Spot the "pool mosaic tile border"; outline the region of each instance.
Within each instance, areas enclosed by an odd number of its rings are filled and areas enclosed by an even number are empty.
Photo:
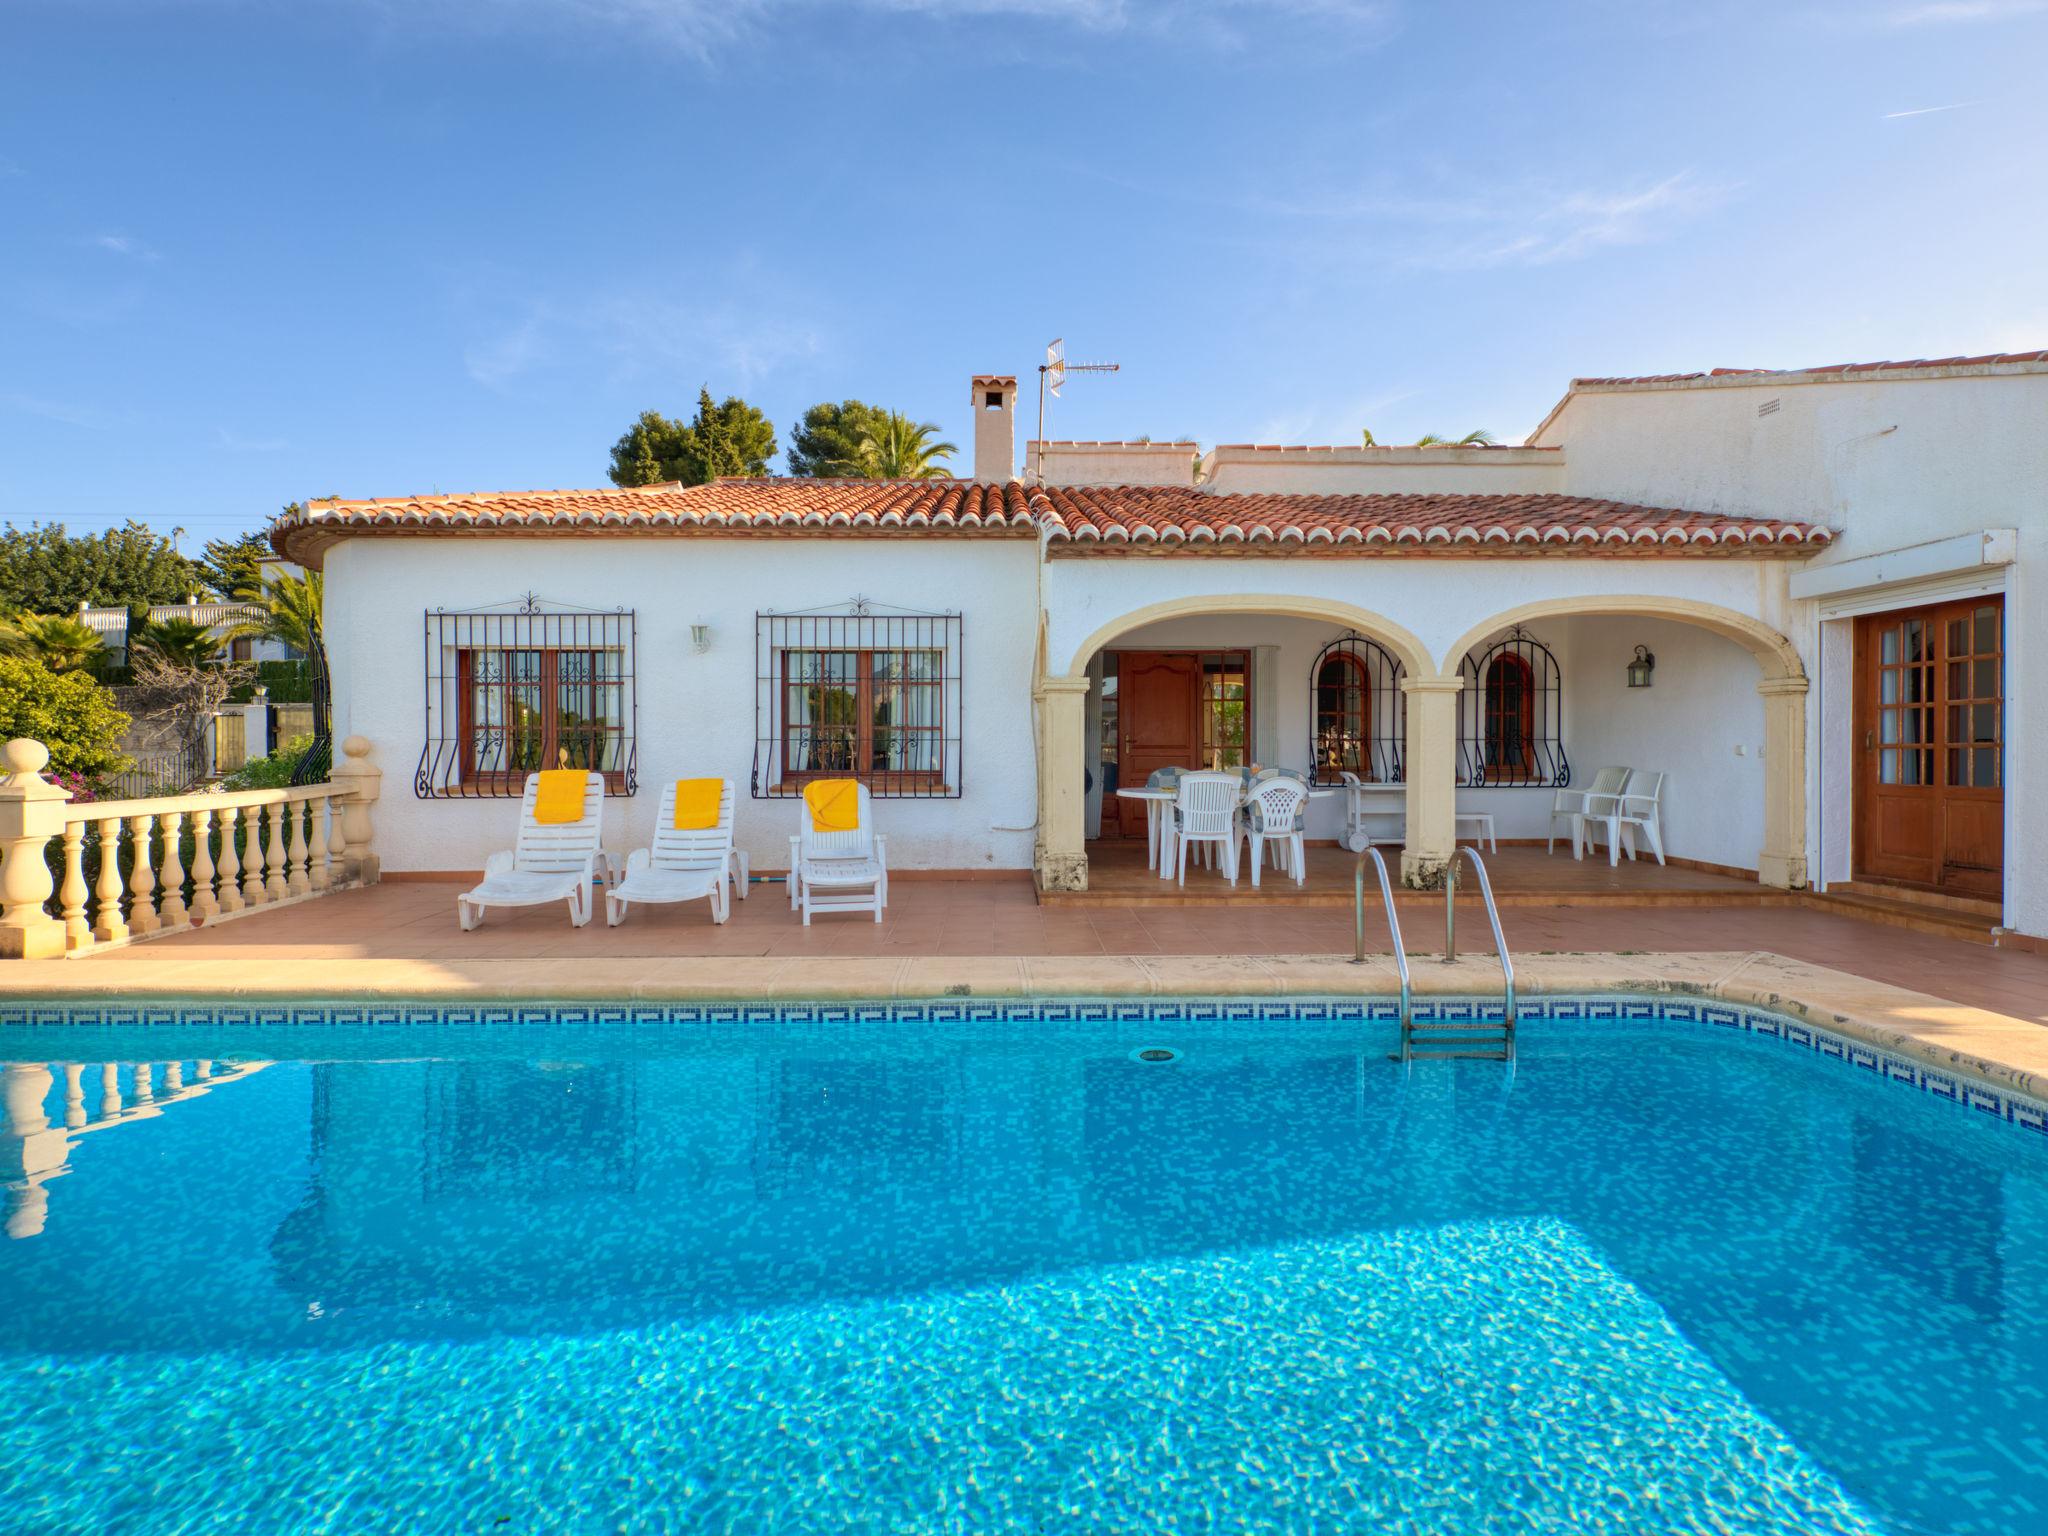
[[[227,1028],[266,1027],[566,1026],[620,1029],[654,1024],[747,1025],[782,1023],[809,1026],[1200,1022],[1240,1023],[1399,1022],[1398,1003],[1382,998],[1062,999],[1011,998],[868,1002],[778,1002],[772,1001],[434,1004],[410,1002],[286,1003],[0,1003],[0,1027]],[[1520,1018],[1561,1022],[1690,1023],[1741,1031],[1920,1092],[2048,1138],[2048,1104],[1768,1010],[1719,1001],[1666,995],[1653,997],[1530,997],[1521,1001]],[[1497,1000],[1431,998],[1415,1002],[1417,1019],[1445,1023],[1497,1021],[1503,1012]]]

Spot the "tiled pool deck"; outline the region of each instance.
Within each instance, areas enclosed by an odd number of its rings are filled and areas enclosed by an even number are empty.
[[[1024,881],[909,879],[893,883],[887,922],[839,915],[802,928],[777,885],[758,886],[725,927],[712,926],[703,903],[637,912],[623,927],[571,929],[559,907],[493,913],[477,934],[456,929],[451,882],[388,882],[77,960],[0,966],[0,1013],[9,999],[298,997],[763,998],[1393,994],[1398,984],[1380,917],[1370,919],[1367,964],[1350,965],[1351,914],[1341,909],[1041,908]],[[1808,910],[1756,906],[1608,908],[1510,905],[1502,917],[1525,993],[1686,992],[1772,1008],[1906,1055],[2043,1098],[2048,1091],[2048,959]],[[1441,905],[1415,901],[1401,912],[1418,993],[1497,994],[1500,974],[1477,906],[1460,904],[1460,962],[1443,964]]]

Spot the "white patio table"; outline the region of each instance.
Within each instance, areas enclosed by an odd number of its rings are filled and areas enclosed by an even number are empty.
[[[1145,803],[1147,810],[1148,842],[1148,866],[1164,879],[1173,877],[1169,827],[1166,811],[1177,799],[1177,789],[1126,789],[1120,788],[1114,792],[1117,796]],[[1307,799],[1312,800],[1325,799],[1344,792],[1336,787],[1312,787],[1307,789]],[[1240,794],[1240,805],[1245,797]]]

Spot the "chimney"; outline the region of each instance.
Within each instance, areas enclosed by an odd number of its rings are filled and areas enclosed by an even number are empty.
[[[1017,383],[1014,375],[977,375],[972,379],[971,400],[974,413],[974,480],[984,482],[1004,483],[1013,478],[1015,471],[1015,411]]]

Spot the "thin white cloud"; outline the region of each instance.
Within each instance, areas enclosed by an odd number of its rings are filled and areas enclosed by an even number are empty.
[[[91,237],[89,243],[98,249],[134,260],[152,262],[159,259],[159,253],[152,247],[134,237],[125,234],[104,233]]]
[[[1977,102],[1964,102],[1938,106],[1890,112],[1882,115],[1885,120],[1901,119],[1960,110],[1981,104]]]
[[[1902,7],[1883,14],[1884,24],[1893,27],[1944,26],[1996,22],[2048,12],[2048,0],[1935,0],[1935,2]]]

